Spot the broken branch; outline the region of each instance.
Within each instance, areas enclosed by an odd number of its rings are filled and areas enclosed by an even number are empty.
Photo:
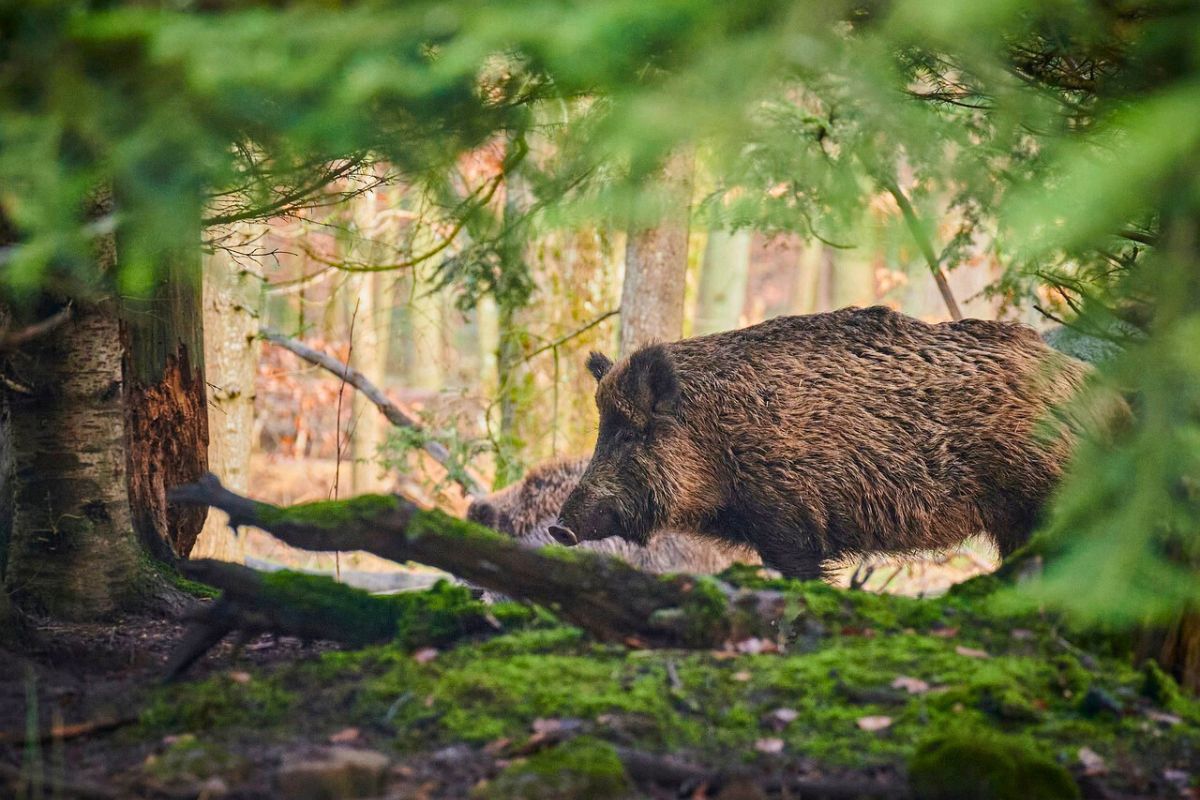
[[[415,414],[403,408],[386,397],[382,390],[364,376],[361,372],[333,357],[308,346],[299,341],[272,330],[264,329],[260,333],[266,340],[291,352],[303,359],[330,372],[355,388],[374,404],[389,422],[395,426],[419,430],[423,427]],[[454,479],[470,497],[481,496],[484,492],[481,478],[469,470],[465,470],[464,474],[457,476],[452,473]],[[449,469],[452,459],[449,450],[439,442],[429,441],[422,446],[436,461]]]

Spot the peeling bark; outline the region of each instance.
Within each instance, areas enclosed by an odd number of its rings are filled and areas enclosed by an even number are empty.
[[[128,457],[128,492],[134,527],[145,549],[164,563],[188,556],[205,522],[206,509],[174,507],[167,502],[166,488],[196,480],[208,472],[208,424],[201,312],[201,288],[198,270],[189,269],[190,263],[181,257],[168,266],[151,294],[147,298],[125,300],[122,317]]]

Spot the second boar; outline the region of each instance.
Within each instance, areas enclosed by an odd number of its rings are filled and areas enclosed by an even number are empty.
[[[468,519],[492,528],[531,546],[555,544],[548,528],[556,522],[563,504],[586,470],[588,458],[553,460],[533,467],[522,480],[504,489],[473,501],[468,510]],[[720,572],[735,562],[757,563],[758,559],[751,549],[737,548],[676,531],[662,531],[644,546],[615,537],[584,544],[589,549],[617,557],[642,570],[659,573],[672,572],[703,574]]]

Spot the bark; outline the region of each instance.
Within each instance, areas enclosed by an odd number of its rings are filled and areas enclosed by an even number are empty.
[[[203,293],[205,371],[208,384],[209,436],[208,461],[210,470],[231,488],[241,491],[248,489],[254,418],[255,386],[259,346],[257,339],[259,310],[262,282],[261,277],[240,268],[220,252],[205,258]],[[219,515],[209,515],[191,553],[191,557],[208,557],[240,562],[244,557],[244,541],[232,534]]]
[[[751,237],[749,230],[731,232],[715,229],[709,233],[702,267],[693,333],[700,335],[738,328],[743,309],[749,273]]]
[[[84,619],[101,617],[118,609],[135,592],[141,554],[132,529],[126,478],[125,415],[123,400],[121,323],[112,304],[77,308],[73,319],[10,357],[9,368],[29,389],[29,393],[9,392],[9,443],[12,455],[12,524],[5,578],[8,589],[23,608],[61,618]]]
[[[669,342],[681,338],[683,331],[685,282],[687,269],[689,208],[693,175],[693,156],[689,153],[681,153],[672,158],[664,169],[662,181],[670,207],[655,227],[630,230],[627,238],[624,281],[622,286],[620,352],[623,356],[650,342]]]
[[[166,488],[195,480],[208,472],[208,417],[205,376],[198,236],[196,252],[169,257],[147,297],[125,299],[122,315],[122,339],[125,344],[124,361],[129,503],[133,513],[134,528],[147,551],[161,561],[170,562],[189,555],[207,516],[205,509],[174,507],[167,502]]]
[[[825,246],[815,241],[806,241],[799,252],[793,281],[790,287],[788,306],[788,314],[808,314],[816,311],[817,287],[821,264],[824,254]]]
[[[1200,610],[1191,609],[1180,612],[1166,628],[1154,628],[1142,632],[1137,652],[1139,658],[1152,658],[1174,675],[1184,689],[1194,695],[1200,695]]]
[[[870,255],[849,251],[840,253],[833,274],[833,308],[843,308],[849,306],[872,306],[876,301],[876,288],[874,264]]]
[[[211,475],[199,483],[174,490],[176,501],[209,505],[227,512],[233,525],[254,525],[293,547],[312,551],[363,550],[398,563],[415,561],[445,570],[482,587],[546,606],[566,620],[605,640],[643,646],[710,648],[751,636],[772,636],[773,626],[785,612],[783,597],[775,592],[736,591],[689,576],[656,576],[643,573],[615,559],[580,551],[532,550],[474,524],[433,511],[424,511],[401,498],[363,497],[348,501],[281,508],[245,498],[227,490]]]
[[[381,382],[386,374],[390,321],[390,307],[383,300],[385,275],[376,272],[357,275],[351,284],[356,284],[358,305],[350,353],[350,366],[363,373],[376,376]],[[351,413],[348,431],[351,466],[351,492],[364,493],[383,489],[385,482],[378,456],[386,438],[384,420],[370,408],[371,401],[356,391],[351,397]]]

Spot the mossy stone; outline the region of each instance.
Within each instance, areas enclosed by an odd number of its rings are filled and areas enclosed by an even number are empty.
[[[581,736],[550,750],[537,754],[526,761],[512,764],[495,779],[473,794],[479,800],[616,800],[635,796],[633,786],[613,746],[591,736]]]
[[[1143,680],[1140,690],[1142,695],[1163,708],[1170,709],[1181,696],[1180,689],[1174,678],[1163,670],[1156,661],[1149,659],[1142,666]]]
[[[1032,746],[1017,738],[1000,735],[981,729],[959,731],[927,740],[919,746],[909,762],[909,780],[914,796],[921,800],[1074,800],[1080,797],[1079,789],[1068,772],[1060,765],[1034,750]]]

